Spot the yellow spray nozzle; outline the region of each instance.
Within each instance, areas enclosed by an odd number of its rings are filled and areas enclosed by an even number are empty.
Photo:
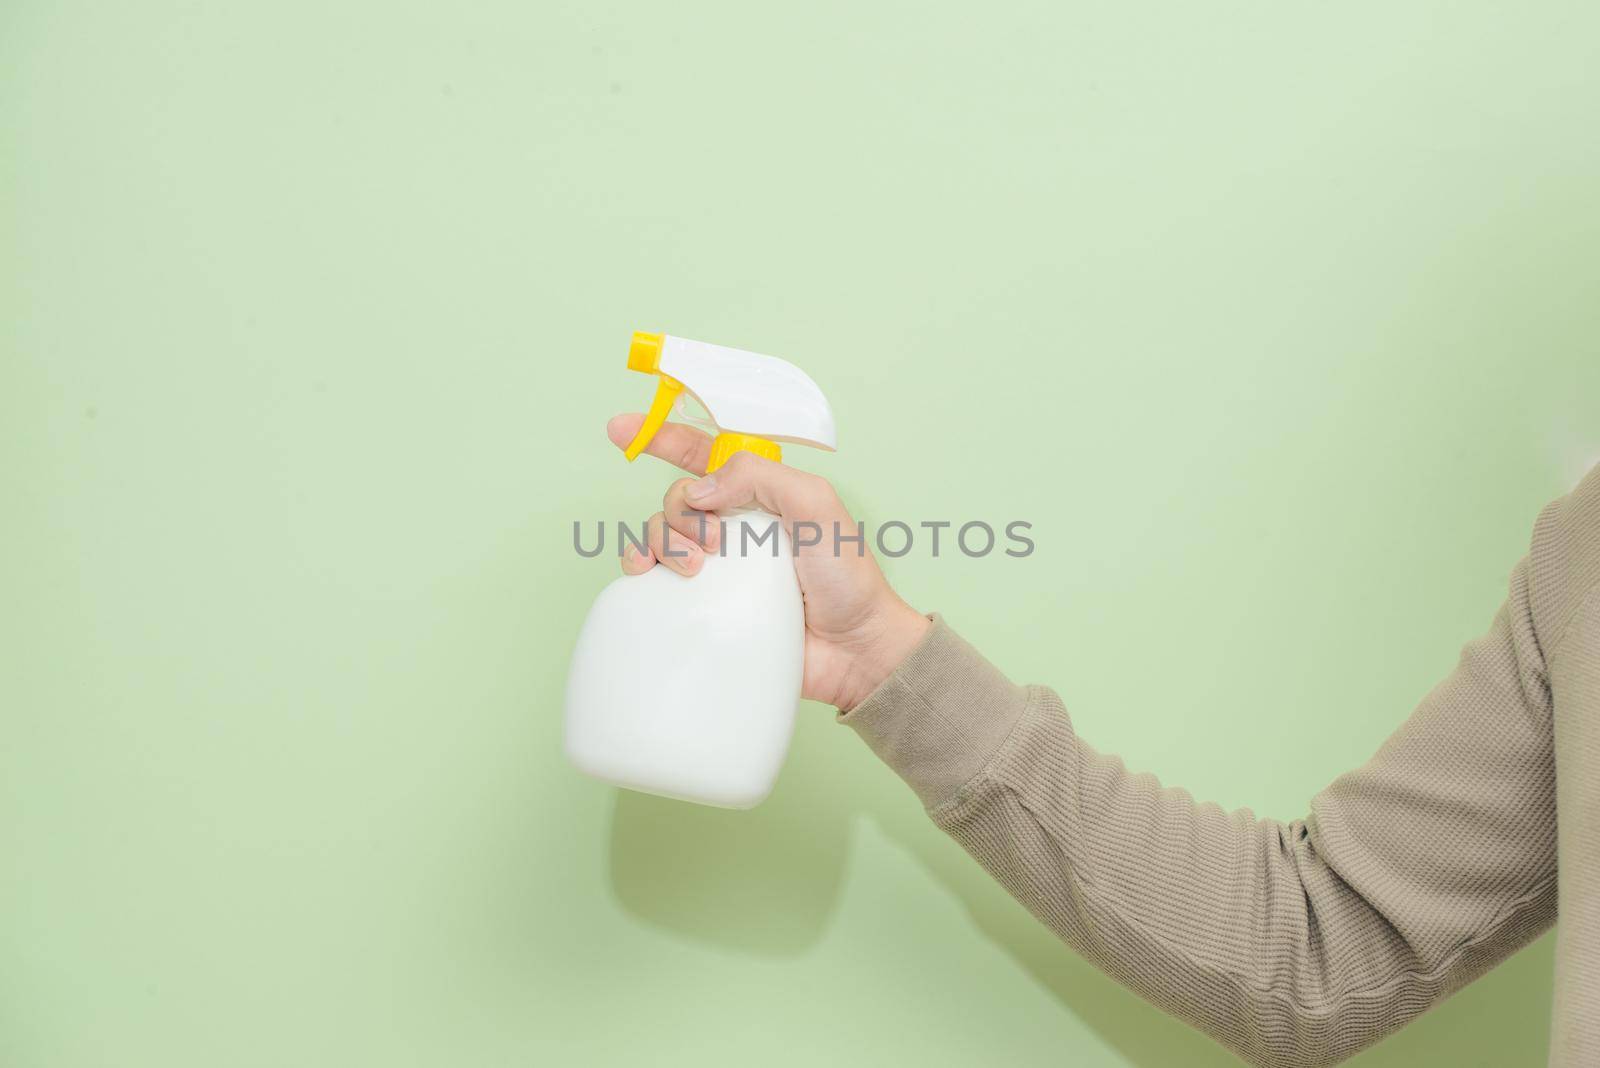
[[[663,334],[635,331],[632,336],[627,363],[628,369],[645,373],[655,373],[658,369],[664,338]]]

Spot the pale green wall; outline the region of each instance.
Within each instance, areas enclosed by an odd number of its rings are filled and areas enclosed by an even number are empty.
[[[865,517],[1031,519],[1039,549],[1030,560],[907,557],[888,570],[913,604],[940,610],[1012,675],[1058,687],[1091,741],[1206,798],[1292,819],[1330,777],[1365,758],[1489,619],[1537,511],[1597,449],[1600,85],[1590,67],[1600,8],[1580,3],[757,4],[13,3],[0,16],[0,1061],[12,1068],[605,1064],[1223,1065],[1230,1058],[1078,963],[924,820],[912,795],[821,707],[808,705],[779,792],[746,815],[617,794],[568,771],[559,754],[560,687],[575,625],[614,565],[572,556],[573,518],[644,515],[669,477],[659,463],[623,466],[600,431],[606,415],[644,401],[650,385],[621,368],[628,331],[647,327],[774,352],[802,362],[833,397],[842,433],[838,456],[808,457]],[[1545,1046],[1552,946],[1547,939],[1359,1064],[1535,1064]]]

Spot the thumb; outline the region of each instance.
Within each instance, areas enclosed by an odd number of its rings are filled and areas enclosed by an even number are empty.
[[[690,504],[704,512],[755,506],[779,516],[786,521],[847,522],[849,517],[831,486],[825,479],[746,452],[738,452],[714,473],[685,486],[684,494]]]

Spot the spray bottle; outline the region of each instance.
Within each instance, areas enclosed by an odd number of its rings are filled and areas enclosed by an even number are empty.
[[[707,553],[700,573],[687,578],[661,566],[613,581],[596,599],[580,632],[569,671],[565,712],[565,749],[569,760],[585,774],[625,788],[721,807],[748,808],[764,799],[774,785],[791,739],[803,672],[804,615],[789,536],[777,518],[761,510],[725,512],[719,549]],[[716,428],[708,474],[743,450],[778,462],[783,441],[834,450],[835,432],[832,410],[815,382],[796,366],[777,358],[667,335],[634,333],[627,368],[660,376],[654,400],[625,457],[636,459],[686,394],[698,401]]]

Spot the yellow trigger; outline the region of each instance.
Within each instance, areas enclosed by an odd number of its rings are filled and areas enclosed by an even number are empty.
[[[662,374],[651,406],[638,431],[625,450],[624,456],[630,463],[643,452],[664,423],[674,402],[683,389],[683,384],[670,376]]]

